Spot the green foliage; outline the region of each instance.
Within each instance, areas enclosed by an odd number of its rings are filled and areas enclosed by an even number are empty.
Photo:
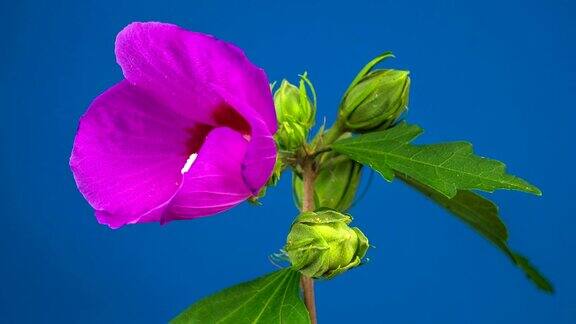
[[[228,323],[232,324],[257,323],[267,324],[272,323],[283,323],[306,324],[310,323],[309,315],[304,304],[299,296],[299,288],[300,274],[290,269],[283,269],[256,279],[228,288],[201,300],[191,306],[170,322],[175,324],[198,323]]]
[[[410,83],[409,71],[374,69],[381,61],[394,56],[388,51],[366,64],[354,79],[344,94],[334,126],[325,132],[323,125],[312,143],[306,144],[310,129],[315,123],[317,101],[315,89],[304,72],[297,87],[284,80],[273,96],[279,125],[275,138],[279,151],[277,163],[267,186],[275,185],[283,169],[290,166],[294,172],[293,185],[296,204],[300,208],[305,197],[313,198],[316,210],[303,212],[293,222],[283,251],[292,267],[225,289],[194,304],[175,318],[171,323],[310,323],[309,314],[300,296],[300,274],[307,277],[329,279],[361,264],[370,242],[358,228],[349,226],[352,219],[349,215],[341,213],[352,205],[360,179],[362,165],[368,165],[389,181],[398,178],[423,194],[464,222],[499,249],[540,289],[548,293],[554,293],[554,286],[524,257],[508,247],[508,232],[494,203],[471,190],[491,192],[500,189],[515,190],[541,195],[540,189],[520,178],[506,173],[506,166],[501,162],[475,155],[470,143],[460,142],[420,145],[411,143],[423,132],[419,126],[403,123],[395,124],[407,107]],[[304,194],[303,178],[306,174],[314,182]],[[250,201],[256,202],[265,193],[264,189]],[[352,137],[351,133],[366,133]]]
[[[518,266],[537,287],[545,292],[552,293],[554,289],[551,283],[534,267],[530,263],[526,258],[517,253],[512,251],[507,244],[508,236],[507,228],[499,216],[498,207],[491,201],[475,193],[465,190],[459,190],[454,197],[449,198],[426,186],[402,174],[397,174],[397,177],[434,201],[470,226],[481,235],[500,249],[514,264]]]
[[[541,195],[540,190],[522,179],[505,173],[505,165],[498,161],[473,155],[472,144],[465,142],[456,142],[426,145],[416,145],[409,143],[422,133],[422,129],[418,126],[402,123],[388,130],[371,133],[337,141],[332,146],[334,150],[347,155],[358,162],[368,165],[377,171],[390,182],[394,178],[395,172],[402,173],[439,192],[449,198],[454,197],[459,190],[476,189],[491,192],[497,189],[504,189],[517,190]]]
[[[537,287],[548,293],[554,293],[554,288],[551,282],[540,273],[530,262],[526,257],[517,253],[514,253],[514,259],[516,263],[525,273],[528,279],[529,279],[537,285]]]
[[[498,189],[518,190],[534,194],[542,195],[539,189],[520,178],[507,174],[503,163],[474,155],[470,143],[459,142],[425,145],[415,145],[410,143],[423,132],[419,126],[401,123],[390,129],[337,141],[332,146],[334,150],[373,168],[389,181],[397,177],[424,194],[462,220],[495,245],[516,265],[523,270],[527,277],[541,290],[550,293],[554,290],[550,282],[523,256],[511,250],[508,245],[508,232],[498,213],[498,208],[492,202],[469,190],[475,189],[491,192]]]

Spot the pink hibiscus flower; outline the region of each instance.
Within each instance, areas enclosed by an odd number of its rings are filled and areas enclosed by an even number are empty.
[[[277,124],[273,101],[265,73],[249,61],[241,50],[234,46],[208,35],[187,31],[175,25],[151,22],[147,23],[132,23],[119,33],[116,40],[115,53],[125,78],[96,98],[81,119],[70,159],[70,165],[79,189],[94,209],[99,222],[114,228],[133,223],[156,222],[164,223],[172,220],[189,219],[210,215],[227,210],[259,192],[271,174],[276,158],[276,148],[273,137]]]

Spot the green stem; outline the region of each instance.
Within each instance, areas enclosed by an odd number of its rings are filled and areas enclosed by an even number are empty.
[[[316,176],[313,159],[306,159],[303,163],[303,193],[302,210],[303,212],[315,210],[314,193],[314,183]],[[314,288],[314,282],[312,278],[302,275],[301,280],[301,284],[303,291],[304,301],[309,313],[311,324],[316,324],[317,322]]]
[[[340,136],[346,132],[346,130],[340,119],[337,119],[337,120],[331,128],[323,135],[322,146],[328,146],[330,145],[337,140]]]

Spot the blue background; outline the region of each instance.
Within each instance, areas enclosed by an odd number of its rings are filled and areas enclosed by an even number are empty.
[[[427,129],[421,141],[471,140],[479,153],[505,161],[511,172],[523,176],[541,187],[545,195],[540,198],[514,192],[499,192],[491,196],[498,203],[511,232],[511,245],[531,258],[554,282],[558,292],[552,297],[538,292],[501,253],[463,224],[400,183],[388,183],[377,177],[362,203],[352,210],[356,222],[378,248],[370,250],[371,263],[328,282],[316,284],[320,323],[576,323],[576,217],[574,201],[574,125],[576,102],[576,8],[572,1],[420,1],[324,1],[120,1],[19,1],[1,1],[0,98],[1,143],[0,322],[109,323],[163,323],[194,301],[217,290],[275,269],[266,257],[281,247],[294,213],[288,176],[264,200],[264,207],[257,208],[244,204],[222,215],[194,221],[130,226],[114,231],[97,223],[90,208],[76,189],[67,163],[79,117],[95,96],[122,78],[113,54],[114,37],[128,22],[152,20],[171,22],[236,43],[276,81],[286,76],[295,82],[298,74],[307,69],[319,93],[320,115],[332,121],[341,94],[362,64],[384,50],[393,50],[398,58],[387,65],[411,70],[413,82],[408,120]]]

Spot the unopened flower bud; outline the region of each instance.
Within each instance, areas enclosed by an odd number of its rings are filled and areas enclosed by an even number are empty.
[[[333,210],[323,210],[314,212],[303,212],[294,222],[288,235],[285,250],[294,268],[307,276],[315,278],[331,278],[349,269],[359,265],[369,246],[368,239],[358,228],[352,228],[347,225],[353,220],[349,215],[343,214]]]
[[[407,106],[409,93],[410,80],[408,71],[394,70],[376,70],[367,74],[355,85],[350,90],[346,95],[341,106],[340,115],[345,127],[350,130],[358,132],[364,132],[388,126],[394,122],[403,113]]]
[[[319,165],[319,170],[314,182],[314,193],[315,205],[319,208],[326,208],[333,209],[344,212],[350,208],[354,200],[360,180],[362,165],[341,154],[334,152],[330,152],[322,155]],[[303,182],[302,178],[294,172],[293,179],[294,198],[297,207],[301,209],[302,204]]]
[[[305,73],[301,77],[299,88],[291,84],[287,80],[283,80],[279,88],[274,95],[274,102],[279,123],[288,122],[299,124],[308,128],[312,127],[314,123],[315,113],[315,103],[310,99],[306,88],[306,84],[310,84]]]
[[[289,83],[288,81],[283,80],[279,88],[274,94],[274,101],[279,127],[276,135],[276,139],[281,149],[292,150],[297,148],[305,143],[310,129],[314,123],[316,107],[316,100],[314,88],[308,79],[305,72],[300,78],[300,83],[298,87]],[[307,85],[312,93],[312,101],[308,94]]]

